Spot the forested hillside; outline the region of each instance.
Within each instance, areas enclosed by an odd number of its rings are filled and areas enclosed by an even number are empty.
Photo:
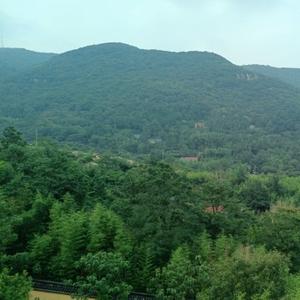
[[[203,299],[212,300],[299,300],[300,290],[300,262],[299,258],[300,244],[300,178],[274,175],[250,175],[243,166],[226,173],[188,172],[158,161],[141,162],[69,150],[50,143],[28,144],[14,128],[6,128],[0,140],[0,298],[6,300],[24,300],[30,288],[30,277],[72,283],[80,296],[97,295],[97,299],[125,299],[130,291],[150,292],[163,300]]]
[[[269,66],[259,65],[246,65],[245,68],[246,69],[257,73],[263,75],[276,79],[280,80],[291,85],[292,85],[297,88],[300,88],[300,69],[298,68],[277,68]]]
[[[47,61],[56,54],[49,53],[41,53],[25,50],[27,49],[11,48],[0,48],[0,80],[6,79],[7,77],[20,74],[20,72],[28,71],[34,67],[39,65]]]
[[[4,128],[9,124],[21,129],[29,140],[33,140],[37,132],[38,137],[51,137],[61,142],[89,146],[101,152],[108,151],[136,156],[153,155],[157,157],[182,156],[197,156],[200,161],[198,166],[207,169],[227,169],[240,163],[247,164],[253,172],[289,172],[297,175],[300,170],[298,162],[300,150],[299,132],[300,108],[300,91],[282,82],[255,73],[233,64],[216,54],[204,52],[186,52],[178,53],[150,50],[143,50],[124,44],[110,43],[87,47],[54,56],[24,73],[0,81],[0,127]]]

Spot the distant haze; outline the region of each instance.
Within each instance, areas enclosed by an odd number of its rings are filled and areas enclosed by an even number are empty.
[[[175,51],[185,51],[189,50],[210,51],[217,53],[237,64],[267,64],[275,66],[300,67],[300,41],[299,37],[300,25],[300,0],[294,0],[121,0],[25,0],[1,0],[0,9],[0,30],[6,47],[20,47],[43,52],[61,52],[91,44],[97,44],[112,41],[122,42],[148,49],[152,48]]]

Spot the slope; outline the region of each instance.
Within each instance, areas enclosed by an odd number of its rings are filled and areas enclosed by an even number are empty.
[[[39,136],[55,138],[59,141],[91,146],[101,151],[109,151],[139,155],[151,154],[156,155],[197,155],[202,159],[201,163],[208,168],[227,168],[236,163],[247,163],[253,171],[273,171],[287,168],[299,170],[297,165],[299,142],[295,137],[300,133],[300,95],[298,90],[284,83],[257,74],[235,65],[218,55],[206,52],[186,52],[178,53],[153,50],[142,50],[125,44],[110,43],[86,47],[56,56],[13,80],[7,80],[0,85],[2,96],[0,107],[0,127],[11,124],[20,128],[32,139],[37,128]]]
[[[300,69],[298,68],[278,68],[269,66],[259,65],[248,65],[243,67],[247,68],[246,69],[256,73],[280,80],[284,82],[292,85],[296,87],[296,88],[300,88]]]
[[[35,66],[41,64],[45,62],[56,54],[50,53],[41,53],[18,48],[0,48],[0,80],[8,76],[16,75],[20,72],[26,71]]]

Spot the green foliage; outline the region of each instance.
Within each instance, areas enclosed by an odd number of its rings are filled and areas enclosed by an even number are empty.
[[[287,291],[287,293],[286,296],[282,299],[287,300],[292,300],[299,299],[300,297],[300,277],[297,273],[296,275],[291,275],[288,280]]]
[[[191,261],[189,257],[189,251],[185,247],[181,247],[174,251],[168,264],[160,270],[158,269],[152,283],[155,288],[154,290],[157,295],[158,299],[172,300],[173,299],[183,300],[188,299],[196,295],[197,291],[201,289],[201,276],[206,276],[203,274],[198,274],[200,273],[197,267]]]
[[[286,204],[280,204],[280,203],[273,207],[271,211],[261,216],[251,232],[251,242],[265,245],[267,249],[275,249],[284,253],[291,258],[291,270],[299,272],[300,270],[300,259],[298,254],[300,250],[300,213],[299,208]]]
[[[58,275],[62,278],[66,277],[72,279],[75,275],[75,264],[86,250],[87,242],[88,242],[87,229],[88,222],[86,213],[79,211],[71,214],[60,219],[60,225],[59,229],[57,233],[57,237],[59,245],[59,252],[57,256],[54,261],[54,268],[59,271]]]
[[[93,253],[101,251],[114,251],[119,252],[124,255],[128,255],[131,250],[131,240],[128,232],[124,231],[124,226],[120,218],[115,214],[111,211],[104,207],[99,204],[97,204],[90,216],[89,229],[90,242],[88,246],[88,250]]]
[[[22,137],[21,133],[17,131],[14,127],[8,127],[4,129],[2,138],[0,140],[1,145],[2,149],[6,149],[12,145],[14,144],[15,145],[24,146],[25,144],[25,142]]]
[[[297,293],[296,275],[290,275],[299,271],[299,209],[297,205],[300,192],[299,178],[280,175],[250,175],[244,167],[228,172],[202,172],[198,170],[191,171],[177,164],[173,166],[157,161],[129,160],[119,157],[111,157],[70,150],[51,143],[27,144],[15,129],[10,129],[9,140],[6,147],[0,147],[0,224],[0,267],[10,269],[12,274],[28,272],[33,278],[72,282],[77,286],[81,298],[93,293],[102,299],[123,299],[132,290],[157,294],[162,299],[174,299],[195,298],[213,300],[217,299],[270,300],[277,299]],[[21,159],[12,160],[13,155],[12,144],[22,154]],[[10,280],[14,278],[5,271],[2,276]]]
[[[246,246],[240,246],[231,254],[226,251],[221,255],[217,256],[215,261],[211,264],[209,272],[210,281],[208,287],[200,292],[198,296],[199,299],[221,299],[219,300],[244,299],[250,300],[259,299],[280,299],[285,293],[286,284],[288,276],[288,267],[287,260],[278,252],[268,252],[262,248],[253,248]]]
[[[99,252],[95,254],[89,254],[81,258],[77,265],[81,275],[77,278],[75,286],[79,289],[79,294],[83,296],[90,295],[96,295],[98,299],[110,300],[111,299],[126,299],[132,288],[131,286],[126,283],[126,273],[129,267],[128,263],[120,254],[107,252]]]
[[[43,234],[45,235],[37,236],[31,241],[30,246],[30,259],[32,263],[32,275],[37,278],[41,278],[48,279],[52,269],[52,265],[49,259],[55,255],[55,246],[53,245],[54,241],[52,237],[47,234]]]
[[[6,250],[9,245],[17,239],[17,236],[14,230],[14,227],[17,221],[17,217],[13,216],[10,208],[8,205],[8,201],[0,194],[0,219],[1,223],[0,230],[0,254]]]
[[[10,275],[7,269],[3,269],[0,273],[0,299],[3,300],[28,300],[29,298],[29,292],[31,289],[31,282],[26,276],[26,274],[20,274]]]
[[[245,201],[249,208],[250,208],[257,212],[261,212],[265,211],[269,209],[271,204],[271,196],[266,185],[260,180],[256,178],[249,178],[242,186],[240,192],[240,197]]]
[[[204,228],[201,219],[201,207],[196,195],[193,191],[190,182],[185,178],[175,173],[170,166],[160,163],[151,163],[148,165],[135,167],[127,172],[120,187],[120,191],[116,188],[118,195],[117,200],[113,203],[112,208],[122,217],[132,230],[135,237],[139,242],[146,241],[151,243],[151,250],[156,262],[154,263],[159,264],[168,259],[173,249],[174,249],[184,242],[191,241],[193,237],[193,233]],[[119,193],[127,195],[123,198],[119,199]]]
[[[299,91],[286,84],[240,67],[213,53],[201,52],[176,53],[142,49],[119,43],[109,43],[95,46],[86,47],[59,55],[38,54],[16,49],[0,49],[0,88],[2,97],[0,105],[0,129],[10,124],[23,129],[29,140],[34,141],[44,137],[49,137],[72,144],[88,145],[101,151],[107,150],[116,153],[129,153],[135,155],[149,155],[160,157],[198,155],[200,160],[196,165],[205,169],[227,169],[235,165],[246,164],[252,172],[268,172],[285,171],[299,175],[299,127],[298,122],[300,114]]]

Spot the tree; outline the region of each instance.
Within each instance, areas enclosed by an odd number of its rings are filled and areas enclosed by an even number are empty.
[[[20,274],[10,275],[7,269],[4,269],[0,274],[0,299],[3,300],[25,300],[29,299],[29,293],[31,289],[31,282],[29,278],[27,277],[25,273],[24,274]]]
[[[24,139],[22,138],[22,134],[13,127],[9,127],[5,128],[2,134],[2,139],[1,137],[0,141],[2,148],[7,149],[11,144],[22,146],[26,145],[26,143]]]
[[[52,279],[51,276],[52,267],[52,263],[51,258],[55,255],[56,251],[56,247],[55,242],[49,234],[45,234],[40,236],[38,235],[31,241],[30,246],[30,260],[32,271],[32,275],[37,278]],[[53,273],[56,273],[57,269],[56,271]]]
[[[261,215],[256,224],[252,228],[249,233],[249,242],[257,244],[263,245],[270,250],[278,250],[291,258],[291,270],[298,272],[300,271],[300,259],[299,255],[300,249],[300,209],[292,205],[283,203],[279,203],[273,206],[270,212]]]
[[[87,220],[87,216],[85,212],[80,211],[63,216],[60,220],[60,225],[57,232],[58,236],[59,250],[58,255],[55,257],[53,266],[60,278],[67,279],[72,279],[76,274],[75,265],[76,263],[86,251],[88,240],[87,232],[88,232],[87,228],[88,224]]]
[[[231,182],[235,185],[239,185],[243,183],[247,180],[249,175],[249,171],[247,167],[244,165],[239,165],[238,167],[231,172],[230,177]]]
[[[14,127],[7,127],[3,132],[2,138],[0,138],[0,158],[4,158],[4,159],[9,161],[14,167],[16,167],[18,163],[22,161],[24,159],[25,151],[25,147],[26,143],[23,139],[21,133],[17,131]]]
[[[263,212],[269,209],[271,204],[272,196],[267,186],[258,178],[250,178],[242,185],[240,191],[239,195],[243,201],[247,204],[247,206],[256,212]]]
[[[19,220],[15,226],[15,230],[18,236],[17,243],[23,248],[27,247],[28,242],[33,239],[34,235],[42,234],[47,231],[47,225],[49,221],[49,214],[50,208],[53,202],[52,196],[45,197],[38,192],[32,201],[30,209],[26,210],[20,215]]]
[[[201,210],[199,201],[196,194],[192,189],[191,182],[186,178],[178,174],[169,166],[162,163],[152,163],[149,165],[142,165],[131,169],[125,174],[124,178],[119,187],[115,187],[112,192],[115,200],[112,205],[112,209],[117,212],[131,229],[138,243],[146,241],[152,245],[152,251],[156,265],[162,265],[169,260],[171,252],[181,244],[192,240],[194,232],[203,229],[203,222],[201,218]]]
[[[80,274],[75,281],[75,285],[78,289],[79,296],[95,296],[99,299],[104,300],[118,299],[122,300],[126,300],[132,288],[126,281],[129,268],[128,262],[118,253],[104,252],[99,252],[95,254],[88,254],[80,259],[76,264],[76,266]]]
[[[13,178],[15,174],[14,170],[12,166],[9,162],[4,161],[0,161],[0,184],[3,185],[7,184]]]
[[[17,235],[14,229],[15,225],[17,222],[18,218],[12,214],[11,209],[7,201],[0,192],[0,224],[1,222],[0,231],[0,253],[4,253],[7,248],[9,244],[13,242],[17,239]]]
[[[280,299],[285,295],[288,276],[288,259],[277,251],[269,252],[262,247],[255,248],[250,246],[240,246],[231,254],[225,254],[218,257],[215,262],[211,264],[209,273],[210,281],[209,286],[198,294],[198,299],[206,299],[227,300],[240,299],[249,300],[260,299],[275,300]]]
[[[130,257],[130,281],[135,288],[136,291],[147,292],[149,287],[149,283],[155,275],[156,267],[154,263],[154,258],[152,246],[153,245],[145,243],[141,245],[134,248]]]
[[[291,300],[300,299],[300,278],[299,274],[294,274],[296,275],[290,275],[288,279],[287,286],[287,291],[286,296],[282,299],[287,300]]]
[[[57,199],[62,199],[68,192],[78,203],[83,200],[86,194],[86,188],[88,187],[87,178],[84,171],[85,171],[70,151],[63,148],[59,148],[56,144],[43,142],[37,147],[27,147],[26,155],[24,160],[20,166],[22,171],[26,177],[26,181],[23,179],[30,187],[44,195],[52,194]]]
[[[157,294],[158,299],[169,300],[177,299],[182,300],[193,298],[201,288],[202,283],[199,275],[204,275],[198,273],[198,269],[191,261],[189,257],[189,250],[185,247],[179,247],[174,251],[168,264],[164,268],[156,270],[156,275],[152,283],[153,287],[153,291]]]
[[[93,253],[101,251],[111,252],[115,251],[119,252],[124,255],[128,255],[130,253],[132,245],[131,244],[131,239],[128,232],[126,231],[123,223],[119,217],[115,213],[99,204],[97,204],[92,212],[90,216],[89,223],[89,233],[90,241],[88,246],[88,250]]]

